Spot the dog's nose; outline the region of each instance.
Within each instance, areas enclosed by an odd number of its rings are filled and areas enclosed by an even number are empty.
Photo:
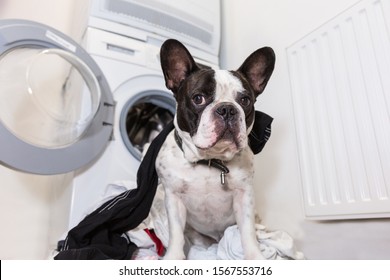
[[[221,103],[218,107],[215,112],[225,120],[230,120],[234,119],[235,115],[237,114],[237,110],[235,106],[230,103]]]

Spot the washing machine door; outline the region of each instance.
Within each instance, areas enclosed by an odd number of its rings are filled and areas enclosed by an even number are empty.
[[[113,98],[106,80],[98,66],[85,50],[70,38],[56,30],[47,26],[30,21],[14,20],[0,20],[0,163],[20,171],[38,174],[54,174],[65,173],[79,168],[88,164],[101,154],[108,142],[111,135],[114,116]]]

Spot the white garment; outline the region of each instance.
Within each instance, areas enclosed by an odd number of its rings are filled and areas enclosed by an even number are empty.
[[[267,232],[264,226],[260,225],[256,225],[256,234],[259,247],[264,257],[264,258],[273,260],[276,259],[304,259],[303,253],[296,250],[295,248],[293,239],[286,232],[280,231]],[[218,244],[217,255],[217,259],[229,260],[240,259],[244,257],[240,234],[237,224],[226,229],[223,237]]]
[[[130,239],[139,249],[134,253],[133,258],[133,259],[142,260],[158,260],[159,258],[155,246],[155,244],[148,234],[142,229],[136,229],[128,232],[127,235]]]

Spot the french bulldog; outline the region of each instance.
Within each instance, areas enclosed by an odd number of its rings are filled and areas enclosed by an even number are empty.
[[[261,48],[252,53],[236,71],[216,70],[198,65],[186,47],[178,41],[170,39],[163,43],[160,53],[161,64],[167,88],[172,91],[177,103],[174,124],[175,129],[168,135],[158,154],[156,161],[156,170],[165,191],[165,204],[169,227],[169,244],[164,259],[185,259],[185,234],[195,243],[219,242],[226,228],[234,224],[238,224],[245,259],[263,259],[256,237],[255,226],[255,212],[253,183],[254,171],[253,160],[254,156],[248,144],[248,137],[254,124],[255,110],[254,106],[256,99],[263,91],[273,72],[275,61],[274,51],[268,47]]]

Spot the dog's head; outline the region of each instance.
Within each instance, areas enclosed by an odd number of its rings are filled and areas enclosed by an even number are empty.
[[[254,123],[255,110],[254,106],[256,99],[263,91],[273,71],[275,62],[275,54],[271,48],[265,47],[253,52],[236,71],[216,70],[198,65],[187,49],[180,42],[170,39],[162,45],[160,55],[162,68],[165,79],[166,85],[173,93],[177,102],[177,110],[175,118],[175,126],[186,145],[191,145],[190,150],[201,158],[218,158],[224,160],[229,160],[237,153],[248,145],[248,136]]]

